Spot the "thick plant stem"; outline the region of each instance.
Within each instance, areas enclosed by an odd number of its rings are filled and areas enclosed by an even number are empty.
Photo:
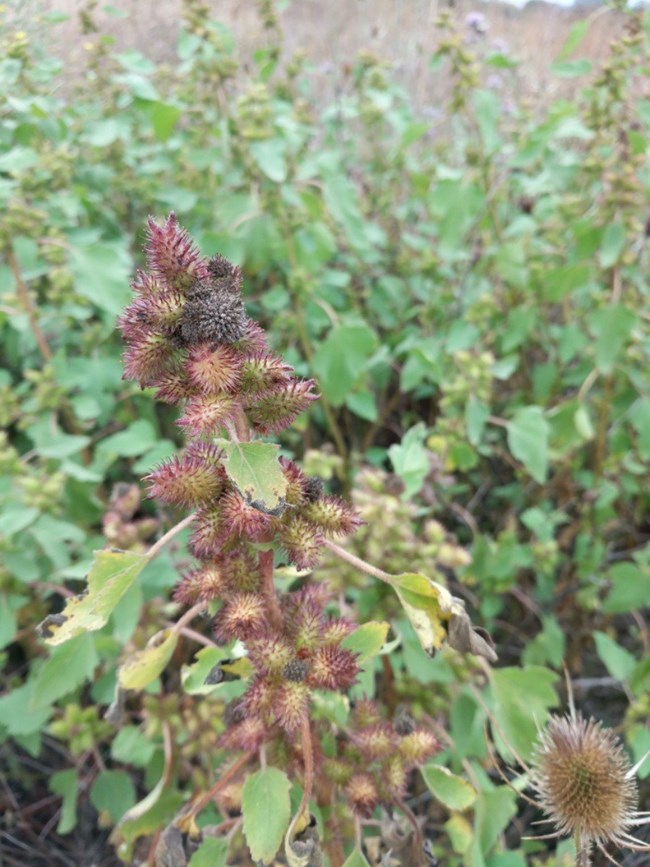
[[[576,867],[591,867],[592,861],[591,855],[592,849],[591,843],[583,843],[581,840],[580,833],[576,832],[575,836],[576,854]]]
[[[272,549],[260,551],[259,556],[259,562],[262,585],[261,590],[266,603],[268,620],[273,627],[278,630],[282,630],[283,620],[282,615],[278,601],[274,583],[274,553]]]

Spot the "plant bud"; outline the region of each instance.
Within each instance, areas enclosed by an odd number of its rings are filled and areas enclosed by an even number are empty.
[[[329,495],[322,496],[311,502],[301,510],[302,515],[319,528],[325,536],[349,535],[354,532],[362,523],[361,519],[357,516],[349,504],[338,497]]]
[[[304,381],[294,381],[287,384],[277,386],[257,398],[247,408],[247,414],[250,422],[260,433],[265,434],[280,432],[290,425],[298,415],[305,411],[313,401],[318,399],[319,395],[311,391],[315,385],[314,379]]]
[[[401,737],[398,747],[399,754],[403,757],[406,763],[413,766],[420,765],[437,753],[440,749],[440,745],[433,733],[424,727],[418,726],[411,732]]]
[[[312,687],[343,690],[349,688],[354,684],[359,671],[354,654],[344,648],[331,645],[327,645],[318,649],[313,655],[310,660],[309,682]]]
[[[160,282],[171,288],[187,289],[196,278],[207,275],[207,268],[187,231],[179,226],[174,212],[159,224],[149,217],[148,224],[148,237],[146,247],[147,261],[150,269]]]
[[[223,393],[216,395],[198,395],[190,398],[186,404],[183,416],[177,421],[178,425],[184,428],[193,436],[216,434],[223,428],[226,422],[234,419],[238,408],[238,403],[235,397]]]
[[[379,795],[372,777],[366,773],[356,773],[351,778],[345,788],[345,793],[353,811],[365,818],[369,818],[379,802]]]
[[[251,593],[234,593],[224,604],[216,616],[214,623],[215,636],[220,644],[224,644],[233,639],[237,638],[244,640],[255,637],[261,633],[266,625],[266,610],[264,600],[259,594]]]
[[[199,456],[186,452],[181,456],[175,456],[154,470],[145,479],[151,483],[149,497],[156,497],[169,504],[187,507],[192,507],[218,500],[227,485],[227,477],[222,467],[203,461]]]
[[[190,350],[187,366],[188,377],[191,383],[204,394],[215,394],[221,391],[236,392],[239,388],[241,373],[241,359],[238,353],[230,346],[222,345],[212,348],[206,344],[202,344]]]
[[[322,535],[308,521],[296,514],[290,514],[287,520],[280,526],[280,537],[281,543],[289,558],[299,569],[309,569],[314,567],[319,561],[323,539]]]

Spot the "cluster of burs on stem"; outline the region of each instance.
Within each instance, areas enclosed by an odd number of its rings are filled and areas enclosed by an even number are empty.
[[[271,508],[248,495],[233,480],[224,463],[224,443],[246,443],[284,429],[318,397],[313,380],[299,381],[290,365],[269,350],[263,329],[247,317],[241,295],[242,272],[220,255],[205,260],[173,214],[161,223],[149,220],[147,249],[148,272],[138,274],[132,285],[136,296],[119,320],[126,343],[125,376],[153,389],[161,401],[183,405],[178,423],[188,436],[185,448],[150,474],[151,494],[166,504],[194,510],[189,548],[198,563],[177,585],[175,599],[186,606],[220,602],[213,624],[217,643],[243,642],[252,671],[246,693],[226,708],[222,747],[254,754],[263,748],[265,756],[311,789],[316,778],[315,798],[330,805],[334,792],[341,792],[354,813],[367,817],[379,803],[399,804],[405,796],[409,771],[431,757],[439,747],[432,732],[405,715],[387,722],[377,705],[365,699],[356,703],[347,732],[326,744],[310,714],[310,698],[314,690],[347,690],[353,686],[359,671],[357,655],[342,644],[356,624],[327,614],[333,600],[326,586],[302,575],[287,592],[278,592],[274,583],[276,553],[304,574],[316,567],[327,540],[353,533],[361,521],[347,502],[326,493],[322,481],[304,474],[294,461],[279,458],[285,483],[282,499]],[[343,820],[351,814],[342,806]]]

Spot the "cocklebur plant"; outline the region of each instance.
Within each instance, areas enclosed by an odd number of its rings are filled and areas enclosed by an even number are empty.
[[[246,678],[246,690],[226,706],[219,744],[223,763],[234,751],[240,755],[220,775],[213,787],[184,806],[169,827],[195,841],[202,836],[194,818],[234,780],[246,778],[241,801],[244,836],[253,859],[267,863],[284,844],[289,859],[303,851],[310,800],[331,812],[332,827],[325,827],[325,844],[332,864],[340,863],[353,840],[360,847],[363,821],[380,805],[394,805],[413,818],[405,803],[410,773],[439,751],[433,731],[404,714],[390,721],[375,703],[359,699],[351,716],[336,725],[312,711],[330,693],[347,693],[354,685],[364,665],[383,647],[390,624],[377,622],[358,625],[332,611],[334,599],[326,584],[310,577],[326,550],[353,568],[393,586],[426,651],[438,649],[445,640],[460,651],[496,658],[488,636],[472,626],[461,602],[435,581],[414,572],[392,576],[339,546],[336,540],[354,533],[362,521],[346,501],[326,492],[324,483],[278,452],[279,446],[261,438],[282,431],[318,397],[314,380],[298,380],[291,366],[269,349],[264,331],[247,316],[241,293],[242,272],[219,254],[205,260],[173,213],[163,222],[148,221],[147,270],[138,273],[133,283],[135,296],[118,321],[126,343],[124,377],[155,389],[160,400],[183,407],[178,423],[188,438],[184,448],[148,474],[149,494],[168,508],[192,510],[145,554],[113,549],[99,552],[88,578],[88,592],[42,623],[40,632],[50,644],[59,644],[85,631],[100,628],[141,570],[179,530],[190,526],[189,551],[197,562],[179,578],[173,600],[189,610],[120,666],[118,692],[107,718],[118,719],[130,690],[142,690],[162,674],[171,657],[182,629],[208,612],[213,627],[196,659],[205,667],[204,684],[215,689],[237,677]],[[124,816],[112,835],[115,843],[138,836],[131,828],[143,811],[140,804]],[[289,780],[302,787],[302,799],[290,825]],[[293,580],[280,591],[276,585],[276,566]],[[259,790],[277,806],[269,818]],[[122,857],[130,857],[130,846],[121,847]],[[235,657],[228,659],[220,648],[229,648]],[[171,831],[160,839],[168,846]],[[415,820],[416,840],[423,842]]]

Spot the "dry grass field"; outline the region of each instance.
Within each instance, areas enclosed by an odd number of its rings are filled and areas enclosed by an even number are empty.
[[[476,43],[480,51],[503,50],[521,62],[519,70],[507,80],[518,96],[548,99],[558,95],[570,96],[573,84],[551,75],[548,67],[561,48],[573,22],[592,16],[590,29],[577,54],[593,60],[603,56],[611,39],[619,32],[622,18],[619,12],[586,5],[569,10],[542,2],[531,2],[522,10],[505,4],[473,0],[282,0],[278,3],[287,56],[298,50],[308,55],[323,94],[340,85],[340,72],[362,50],[368,50],[392,63],[396,75],[419,107],[434,106],[440,97],[439,78],[430,74],[430,59],[440,35],[434,24],[441,11],[448,10],[469,41]],[[78,12],[89,6],[94,7],[93,14],[102,31],[114,36],[119,48],[139,49],[156,61],[172,58],[183,14],[183,0],[116,0],[111,4],[74,0],[15,0],[6,4],[25,19],[47,9],[69,13],[70,20],[52,30],[52,43],[72,71],[83,62],[84,42],[78,23]],[[255,0],[205,0],[211,16],[232,28],[240,58],[245,63],[263,35]],[[477,12],[484,16],[487,30],[481,35],[466,25],[467,15]]]

